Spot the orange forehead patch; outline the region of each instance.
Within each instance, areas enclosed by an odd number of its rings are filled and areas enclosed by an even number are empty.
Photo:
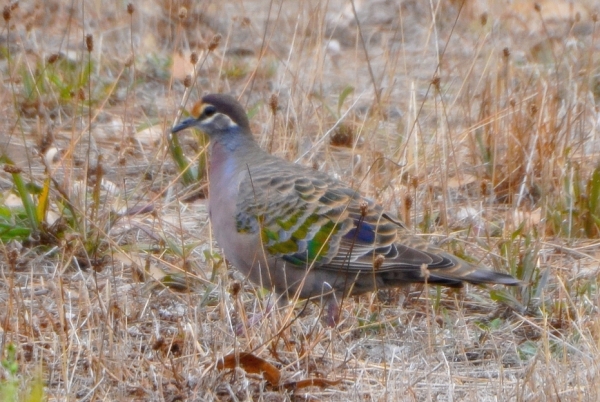
[[[201,101],[197,101],[193,106],[191,110],[191,115],[196,118],[198,118],[202,112],[206,104]]]

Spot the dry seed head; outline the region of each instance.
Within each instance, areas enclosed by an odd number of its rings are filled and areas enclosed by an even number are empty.
[[[440,89],[440,84],[441,80],[439,76],[435,76],[432,80],[431,82],[434,87],[438,90]]]
[[[77,93],[78,100],[82,100],[81,101],[85,100],[85,93],[83,89],[84,88],[79,88],[79,89]]]
[[[510,49],[507,47],[506,46],[503,50],[503,56],[504,58],[508,58],[510,55]]]
[[[488,192],[488,182],[485,180],[481,180],[480,185],[481,194],[484,195],[486,195]]]
[[[591,17],[591,18],[594,23],[598,22],[598,13],[593,13]]]
[[[237,297],[242,288],[241,283],[238,281],[233,281],[230,287],[230,293],[231,293],[233,297]]]
[[[192,52],[190,56],[190,62],[195,65],[196,64],[198,63],[199,57],[197,53],[196,52]]]
[[[487,24],[488,18],[488,14],[489,13],[485,12],[481,14],[480,18],[480,22],[482,26],[485,26]]]
[[[404,207],[406,211],[408,211],[412,208],[413,204],[413,198],[409,195],[407,194],[404,198]]]
[[[269,106],[273,115],[275,115],[277,111],[278,107],[278,95],[275,93],[273,93],[270,98],[269,101]]]
[[[18,174],[22,172],[22,169],[14,165],[6,164],[5,164],[3,168],[4,171],[11,174]]]
[[[419,182],[418,177],[414,176],[412,177],[411,178],[411,186],[415,189],[417,189]]]
[[[95,173],[96,177],[100,178],[101,177],[104,175],[104,171],[102,163],[104,158],[102,154],[99,154],[97,160],[97,165],[95,171]]]
[[[535,3],[534,5],[534,9],[538,12],[541,12],[541,5],[539,3]]]
[[[382,255],[378,254],[374,259],[373,264],[373,269],[376,271],[380,269],[383,264],[385,260],[385,257]]]
[[[160,337],[159,338],[155,340],[155,342],[151,345],[152,349],[156,351],[157,350],[161,349],[164,346],[165,342],[164,338]]]
[[[9,22],[11,18],[11,9],[9,5],[5,5],[3,9],[3,17],[5,21],[5,22]]]
[[[216,34],[211,40],[208,46],[208,51],[212,51],[217,48],[221,40],[221,36],[220,34]]]
[[[134,13],[135,9],[133,4],[132,3],[128,3],[127,6],[127,13],[131,15],[132,14]]]
[[[178,15],[179,19],[182,20],[186,19],[188,13],[187,8],[183,7],[182,6],[179,10]]]
[[[93,36],[92,34],[87,34],[85,38],[86,46],[88,52],[92,52],[93,50],[94,45]]]
[[[192,76],[188,74],[184,79],[183,84],[185,85],[183,86],[187,88],[191,87],[192,83]]]
[[[354,143],[354,133],[352,127],[346,124],[341,123],[337,128],[330,138],[330,143],[335,146],[352,147]]]
[[[514,98],[510,98],[509,102],[510,106],[514,108],[516,105],[516,100],[515,102]]]
[[[535,116],[533,115],[537,114],[538,108],[536,104],[532,103],[529,108],[529,109],[531,116]]]
[[[364,217],[367,215],[368,209],[368,203],[364,201],[362,201],[359,206],[361,212],[361,216]]]
[[[60,57],[60,54],[58,53],[53,53],[55,54],[51,54],[47,59],[47,62],[48,64],[52,64],[56,62]]]
[[[8,261],[10,266],[16,266],[17,262],[18,262],[18,258],[20,254],[18,249],[14,248],[12,248],[8,250],[8,253],[6,253],[7,259]]]

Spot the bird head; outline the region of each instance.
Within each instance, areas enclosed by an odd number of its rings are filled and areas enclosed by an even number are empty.
[[[225,133],[236,132],[242,132],[251,135],[249,121],[244,109],[234,97],[224,94],[210,94],[205,96],[193,106],[191,113],[191,117],[182,121],[172,129],[171,133],[176,133],[185,129],[194,127],[200,130],[206,134],[211,138]]]

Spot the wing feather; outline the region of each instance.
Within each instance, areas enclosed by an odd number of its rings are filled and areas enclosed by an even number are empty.
[[[399,270],[415,270],[424,264],[432,268],[442,268],[451,266],[455,263],[449,258],[427,251],[429,247],[426,242],[417,243],[411,235],[412,247],[402,243],[402,233],[407,231],[401,223],[387,215],[380,206],[332,178],[320,172],[290,164],[282,165],[280,160],[274,158],[254,168],[250,167],[248,177],[241,183],[236,219],[239,233],[260,233],[266,251],[271,255],[281,257],[296,265],[331,270],[344,270],[348,272],[362,272],[376,269],[381,272]],[[275,168],[277,173],[273,178]]]

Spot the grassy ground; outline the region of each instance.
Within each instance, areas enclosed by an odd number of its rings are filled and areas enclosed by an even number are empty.
[[[179,400],[466,400],[599,400],[600,331],[598,275],[600,267],[600,29],[595,1],[504,2],[500,1],[307,1],[301,2],[149,0],[143,2],[51,0],[5,3],[0,38],[0,141],[4,168],[0,173],[0,399],[80,401]],[[271,152],[327,172],[356,186],[406,221],[407,225],[464,258],[523,279],[529,285],[520,289],[466,287],[461,291],[424,287],[382,292],[344,301],[341,324],[333,330],[322,325],[318,303],[272,308],[272,296],[244,280],[234,267],[228,267],[212,237],[206,211],[205,141],[185,132],[174,145],[166,135],[189,95],[187,107],[206,92],[235,93],[248,110],[256,138]],[[168,149],[180,149],[194,169],[183,174]]]

